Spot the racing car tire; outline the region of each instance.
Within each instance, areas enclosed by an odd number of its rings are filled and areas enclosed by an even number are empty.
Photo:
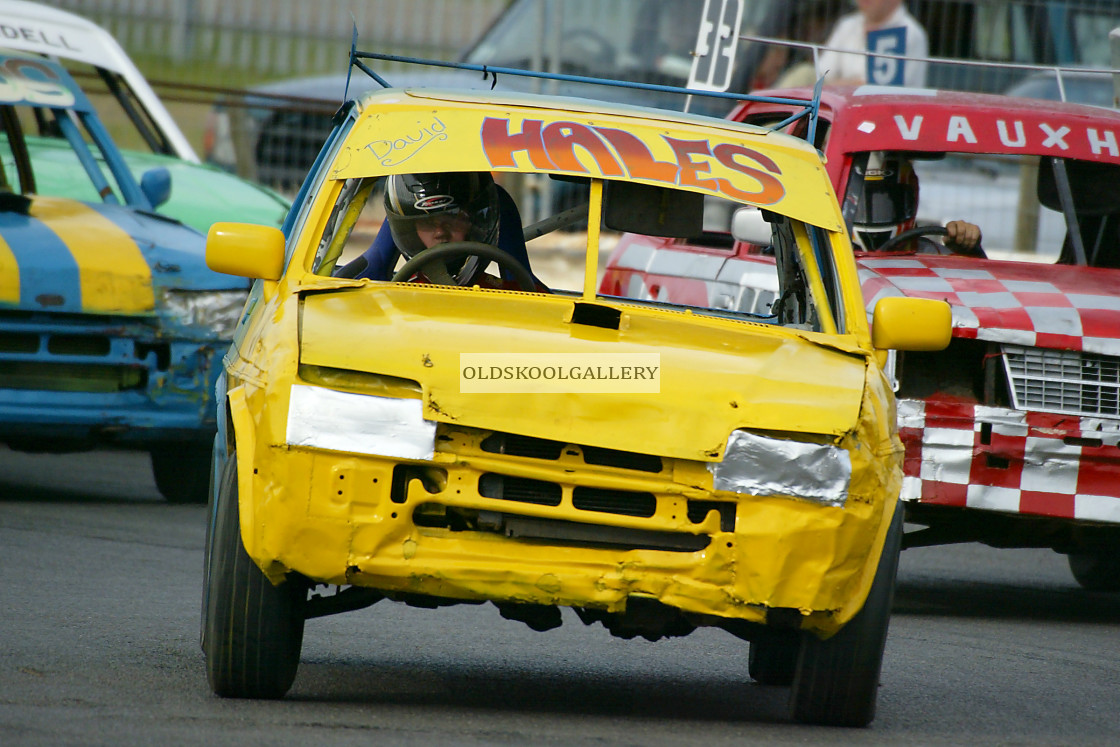
[[[1112,557],[1091,553],[1072,553],[1068,555],[1069,568],[1075,579],[1082,588],[1092,591],[1106,591],[1111,592],[1120,591],[1120,558]]]
[[[211,454],[211,443],[175,443],[153,445],[149,450],[152,472],[158,490],[168,502],[176,504],[203,503],[207,501],[210,478]]]
[[[206,658],[208,679],[214,693],[223,697],[273,699],[283,697],[294,682],[301,654],[308,584],[291,574],[282,584],[274,586],[247,554],[241,539],[236,459],[232,454],[225,465],[211,518],[204,596],[203,647]]]
[[[772,686],[790,686],[793,680],[800,649],[800,638],[793,634],[789,636],[776,635],[754,640],[750,643],[748,665],[750,677],[760,684]]]
[[[795,722],[837,726],[864,727],[874,719],[883,653],[888,630],[903,529],[902,508],[896,506],[872,585],[863,607],[839,632],[824,641],[809,633],[804,634],[790,695],[790,712]]]

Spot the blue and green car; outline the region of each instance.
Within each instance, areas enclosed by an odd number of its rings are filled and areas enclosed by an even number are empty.
[[[157,487],[169,502],[205,501],[215,423],[213,392],[218,371],[249,289],[248,281],[208,270],[204,260],[205,216],[189,225],[161,211],[174,192],[207,189],[176,168],[176,159],[151,160],[143,172],[117,148],[83,90],[60,64],[44,57],[0,50],[0,442],[15,450],[59,452],[118,447],[149,451]]]

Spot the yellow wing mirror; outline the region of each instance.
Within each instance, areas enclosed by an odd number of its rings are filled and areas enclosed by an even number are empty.
[[[237,276],[275,281],[283,275],[285,240],[284,234],[277,227],[243,223],[219,222],[213,224],[208,232],[206,244],[206,263],[212,270]]]
[[[890,349],[908,351],[935,351],[945,349],[951,340],[952,319],[950,307],[946,302],[938,300],[902,297],[884,297],[875,304],[872,321],[872,342],[875,348],[882,350]]]

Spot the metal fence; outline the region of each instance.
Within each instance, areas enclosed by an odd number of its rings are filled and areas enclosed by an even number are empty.
[[[272,78],[338,70],[345,67],[344,55],[356,26],[362,47],[449,60],[480,35],[508,4],[508,0],[51,0],[47,3],[82,15],[107,28],[132,55],[162,58],[179,65],[203,61],[214,68],[234,68]]]

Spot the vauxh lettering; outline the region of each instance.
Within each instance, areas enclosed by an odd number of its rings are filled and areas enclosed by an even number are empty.
[[[1065,152],[1073,149],[1084,150],[1095,155],[1120,156],[1120,143],[1114,130],[1087,126],[1072,122],[1067,123],[1019,118],[981,117],[956,114],[941,117],[919,114],[908,116],[896,113],[892,119],[900,137],[903,141],[916,142],[921,138],[931,138],[957,146],[969,145],[1027,149],[1033,147]],[[863,131],[869,134],[874,133],[875,127],[866,127]]]

